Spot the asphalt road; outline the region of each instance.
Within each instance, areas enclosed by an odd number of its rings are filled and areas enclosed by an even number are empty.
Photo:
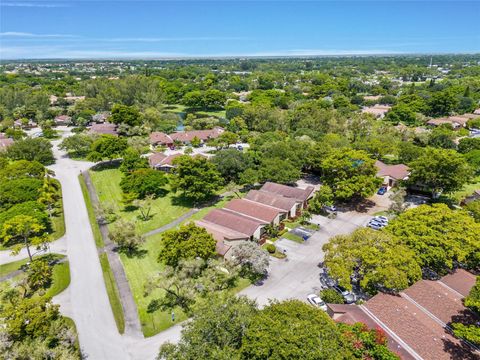
[[[336,219],[330,219],[320,216],[315,216],[312,220],[321,226],[320,230],[316,232],[305,242],[301,244],[285,239],[278,240],[275,244],[280,250],[287,249],[287,259],[272,259],[270,266],[268,278],[260,285],[251,286],[243,290],[240,294],[256,300],[261,307],[268,304],[270,299],[282,300],[291,299],[298,299],[306,302],[306,295],[320,290],[320,283],[319,279],[320,269],[317,265],[325,259],[322,247],[332,236],[349,233],[366,223],[371,216],[354,212],[339,213]]]

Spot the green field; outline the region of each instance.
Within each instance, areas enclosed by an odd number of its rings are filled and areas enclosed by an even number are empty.
[[[99,257],[105,284],[110,303],[114,317],[119,333],[123,335],[125,327],[124,315],[122,305],[120,300],[118,288],[113,275],[108,259],[107,254],[103,252]]]
[[[117,169],[107,169],[97,171],[90,170],[91,177],[101,203],[111,203],[115,209],[119,216],[126,219],[136,221],[137,230],[141,233],[145,233],[158,228],[171,222],[187,212],[192,208],[192,204],[179,202],[173,193],[169,192],[163,197],[156,198],[151,209],[152,218],[146,222],[139,219],[140,210],[129,211],[125,211],[122,201],[122,192],[119,185],[123,174]]]
[[[464,185],[462,189],[453,193],[447,196],[450,200],[451,199],[457,203],[458,203],[467,196],[472,194],[475,190],[480,189],[480,176],[478,176],[473,179],[471,183]]]

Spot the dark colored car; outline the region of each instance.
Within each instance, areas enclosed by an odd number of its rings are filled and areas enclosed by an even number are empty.
[[[340,286],[334,286],[333,289],[337,291],[340,295],[341,294],[346,304],[351,304],[356,302],[356,298],[355,294],[354,294],[349,291],[345,289]]]
[[[382,195],[383,195],[387,192],[387,188],[385,187],[381,187],[377,192],[377,194]]]

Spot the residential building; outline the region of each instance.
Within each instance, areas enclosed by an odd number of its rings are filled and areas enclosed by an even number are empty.
[[[55,117],[54,122],[56,126],[66,126],[71,124],[72,119],[70,116],[66,115],[59,115]]]
[[[291,198],[287,198],[277,194],[255,190],[250,190],[245,197],[246,199],[266,205],[270,206],[284,210],[288,212],[288,217],[292,218],[297,216],[301,208],[295,199]]]
[[[152,132],[149,137],[151,145],[156,146],[160,145],[165,146],[172,147],[174,142],[172,138],[168,135],[162,132]]]
[[[361,305],[344,305],[328,304],[328,312],[336,321],[350,323],[363,322],[370,328],[381,329],[387,336],[389,340],[388,344],[391,350],[399,354],[406,359],[430,360],[465,359],[478,359],[480,355],[471,345],[456,338],[453,334],[449,325],[453,322],[475,323],[480,320],[477,315],[464,306],[462,301],[474,285],[476,276],[464,270],[460,269],[436,281],[422,280],[397,295],[392,295],[380,293]]]
[[[427,125],[434,126],[439,126],[445,124],[450,124],[454,129],[458,129],[464,127],[466,127],[467,122],[472,119],[480,118],[480,114],[462,114],[464,115],[459,115],[440,118],[432,119],[428,121],[427,120]]]
[[[391,106],[387,105],[376,105],[369,107],[365,107],[362,109],[362,113],[365,113],[370,114],[377,118],[384,118],[385,114],[391,109]]]
[[[244,235],[250,240],[260,240],[265,231],[264,228],[267,223],[264,221],[223,209],[214,209],[205,216],[203,220],[235,231]]]
[[[99,112],[101,113],[94,114],[92,117],[92,121],[96,123],[102,123],[106,122],[110,115],[110,113],[108,112]]]
[[[299,188],[280,184],[270,182],[266,182],[260,189],[260,191],[271,193],[282,196],[288,198],[295,199],[304,209],[307,205],[307,201],[313,197],[314,187],[310,186],[304,189]]]
[[[117,127],[117,125],[110,123],[93,123],[89,128],[89,132],[98,134],[103,135],[105,134],[118,136]]]
[[[170,172],[171,170],[174,166],[173,164],[173,160],[183,155],[183,154],[179,153],[170,155],[166,155],[162,153],[155,153],[150,156],[148,160],[150,165],[152,168],[166,172]]]
[[[377,173],[377,177],[383,178],[383,183],[382,185],[388,188],[396,186],[400,181],[408,179],[409,169],[406,165],[402,164],[390,165],[386,164],[378,160],[374,163],[378,170]]]
[[[5,137],[3,133],[2,135],[0,132],[0,152],[5,150],[14,143],[14,140],[10,138]]]
[[[216,248],[217,254],[225,258],[229,258],[231,254],[230,251],[233,246],[249,240],[248,236],[244,234],[226,227],[207,221],[203,220],[195,221],[196,226],[204,228],[207,232],[211,234],[216,241]]]
[[[225,130],[219,127],[214,127],[216,128],[205,130],[196,130],[177,132],[170,134],[169,136],[174,142],[176,141],[180,142],[184,144],[190,144],[194,138],[198,138],[202,143],[204,143],[211,139],[214,139],[220,136]]]
[[[246,199],[233,199],[224,206],[224,209],[242,214],[259,220],[264,221],[271,225],[278,226],[280,222],[288,217],[288,211],[283,209],[277,208]]]

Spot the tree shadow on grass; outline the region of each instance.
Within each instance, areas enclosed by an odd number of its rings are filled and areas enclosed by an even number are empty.
[[[91,170],[96,171],[100,171],[110,169],[117,169],[121,164],[122,160],[120,159],[114,159],[116,160],[108,161],[104,161],[100,162],[95,165],[91,167]]]
[[[125,254],[129,259],[136,258],[142,259],[143,258],[148,254],[148,250],[139,248],[129,249],[119,248],[121,247],[116,247],[112,250],[114,251],[123,254]]]

